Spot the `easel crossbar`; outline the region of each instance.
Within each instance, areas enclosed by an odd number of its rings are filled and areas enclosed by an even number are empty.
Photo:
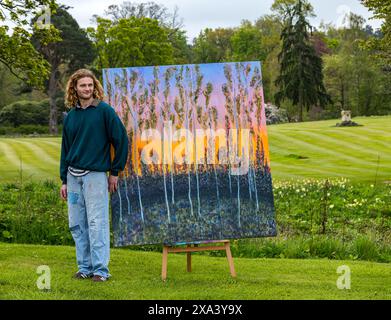
[[[220,250],[226,250],[225,246],[204,246],[200,247],[196,247],[180,248],[173,248],[169,247],[168,250],[168,252],[178,253],[181,252],[194,252],[201,251]]]
[[[191,244],[187,244],[187,248],[176,248],[167,245],[163,245],[162,268],[162,280],[165,281],[167,277],[167,267],[168,253],[180,253],[182,252],[187,253],[187,271],[191,273],[191,252],[204,251],[208,251],[225,250],[229,266],[230,272],[232,277],[236,277],[236,273],[234,267],[233,260],[230,248],[230,244],[229,240],[222,240],[220,241],[209,241],[206,243],[221,243],[224,245],[214,246],[197,246],[201,243],[194,243],[192,248]]]

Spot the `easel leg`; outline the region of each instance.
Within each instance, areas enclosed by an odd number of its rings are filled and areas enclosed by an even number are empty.
[[[192,267],[191,266],[191,252],[187,252],[187,272],[191,272]],[[187,248],[191,247],[191,245],[187,245]]]
[[[163,246],[162,264],[162,280],[165,281],[167,277],[167,268],[168,250],[168,246]]]
[[[232,256],[230,248],[230,243],[228,242],[226,243],[225,244],[226,254],[230,270],[231,275],[232,277],[236,277],[236,273],[235,270]]]

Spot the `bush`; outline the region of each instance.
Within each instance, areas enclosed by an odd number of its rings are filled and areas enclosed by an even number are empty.
[[[46,125],[22,125],[17,127],[3,126],[0,127],[0,135],[8,135],[12,136],[19,135],[33,135],[37,134],[42,135],[49,134],[49,127]],[[59,126],[59,133],[63,132],[62,131],[62,126]]]
[[[0,185],[0,241],[20,243],[70,245],[74,243],[68,228],[68,217],[66,204],[59,199],[59,185],[51,181],[45,181],[43,182],[28,182],[21,184],[17,182]]]
[[[265,106],[265,111],[266,121],[268,125],[271,124],[285,123],[288,122],[288,118],[286,110],[282,109],[279,108],[269,103],[268,102]]]
[[[364,236],[357,238],[353,245],[357,258],[361,260],[378,261],[379,259],[379,254],[378,249],[374,243],[368,237]]]
[[[48,125],[49,119],[49,98],[41,101],[18,101],[8,105],[4,107],[0,110],[0,125],[7,126],[18,127],[22,125]],[[59,109],[58,119],[58,123],[62,123],[63,116],[61,111],[62,111],[64,107],[60,100],[58,98],[56,103]]]
[[[40,102],[30,101],[18,101],[4,107],[0,112],[0,124],[16,127],[27,124],[34,125],[44,125],[48,124],[49,116],[49,102],[47,99]]]
[[[309,240],[309,249],[312,256],[315,256],[320,258],[339,259],[341,260],[346,258],[347,247],[340,241],[334,238],[322,237],[319,236]]]

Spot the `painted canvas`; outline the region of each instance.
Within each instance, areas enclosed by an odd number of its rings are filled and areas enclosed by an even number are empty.
[[[113,106],[127,129],[129,141],[129,155],[126,167],[120,174],[118,191],[111,196],[112,219],[115,246],[150,244],[171,244],[192,243],[201,241],[276,236],[276,228],[271,175],[260,62],[243,62],[239,63],[224,63],[103,69],[103,84],[108,103]]]

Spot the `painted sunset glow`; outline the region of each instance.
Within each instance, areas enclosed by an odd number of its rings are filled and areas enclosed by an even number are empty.
[[[261,67],[259,62],[209,64],[103,69],[103,84],[108,103],[113,106],[127,128],[129,140],[129,158],[125,169],[120,176],[119,190],[112,197],[114,240],[116,246],[135,244],[172,243],[188,243],[196,241],[269,236],[276,234],[270,165],[264,110]]]

